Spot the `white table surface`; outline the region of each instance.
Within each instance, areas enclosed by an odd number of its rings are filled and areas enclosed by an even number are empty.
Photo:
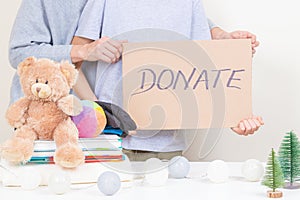
[[[142,200],[159,200],[163,199],[180,200],[188,200],[195,199],[199,200],[203,199],[222,200],[232,199],[243,200],[250,200],[269,199],[266,195],[268,188],[264,186],[262,186],[260,182],[250,182],[245,180],[241,175],[241,167],[242,163],[234,162],[227,162],[230,170],[230,176],[228,182],[216,184],[209,181],[205,175],[208,164],[207,162],[191,162],[191,169],[187,179],[175,179],[169,178],[164,186],[149,186],[142,181],[141,175],[135,177],[130,185],[122,186],[120,190],[113,196],[106,196],[99,191],[96,184],[88,184],[72,185],[70,191],[62,195],[56,195],[46,186],[41,186],[36,189],[27,191],[19,187],[4,187],[0,182],[0,195],[1,199],[33,199],[53,200],[57,199],[72,200],[76,199],[89,200],[104,199],[133,200],[137,199]],[[283,197],[279,199],[295,200],[300,198],[300,189],[294,190],[280,189],[283,193]]]

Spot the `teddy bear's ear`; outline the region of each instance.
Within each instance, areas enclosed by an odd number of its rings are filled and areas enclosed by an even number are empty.
[[[78,70],[75,69],[75,65],[71,64],[67,61],[62,61],[60,64],[60,68],[62,73],[63,73],[67,80],[70,87],[72,87],[76,82],[78,75]]]
[[[29,57],[27,58],[23,61],[20,63],[19,62],[17,73],[18,71],[18,75],[21,76],[23,72],[24,72],[34,64],[37,60],[35,57]]]

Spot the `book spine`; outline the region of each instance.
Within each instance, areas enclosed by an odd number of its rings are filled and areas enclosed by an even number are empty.
[[[124,155],[120,155],[112,156],[109,155],[105,156],[85,156],[85,163],[103,162],[116,162],[125,160],[125,156]],[[47,156],[43,157],[32,157],[30,161],[27,163],[44,164],[55,164],[54,161],[53,156]]]

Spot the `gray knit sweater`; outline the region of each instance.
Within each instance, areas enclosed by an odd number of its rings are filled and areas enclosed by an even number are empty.
[[[57,61],[66,60],[70,60],[71,41],[77,28],[77,25],[82,11],[87,1],[88,0],[23,0],[17,14],[11,33],[9,48],[9,59],[12,67],[17,68],[18,64],[28,56],[34,56],[38,58],[49,58]],[[23,96],[23,95],[17,74],[14,75],[11,86],[11,96],[10,101],[11,103]]]

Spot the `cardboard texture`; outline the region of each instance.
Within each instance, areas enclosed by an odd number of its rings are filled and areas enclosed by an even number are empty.
[[[241,119],[251,116],[252,112],[252,96],[251,91],[252,79],[251,70],[252,60],[251,41],[247,39],[233,40],[185,41],[143,43],[130,43],[124,44],[123,60],[123,104],[124,108],[132,117],[140,130],[188,129],[192,129],[233,127],[237,125]]]

